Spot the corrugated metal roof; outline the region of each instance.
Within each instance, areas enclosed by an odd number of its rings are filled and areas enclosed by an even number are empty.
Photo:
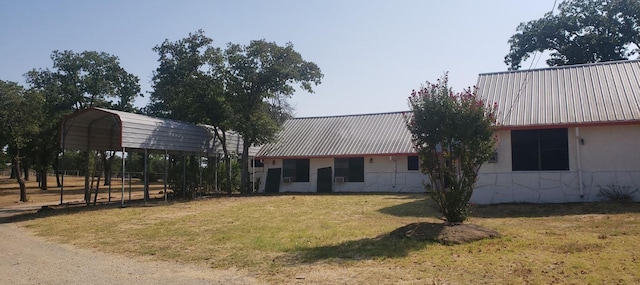
[[[266,145],[258,152],[257,157],[262,158],[308,157],[325,157],[400,154],[415,153],[411,139],[411,135],[405,124],[403,112],[388,113],[302,118],[289,119],[285,122],[275,142]]]
[[[172,120],[156,118],[143,115],[101,108],[93,108],[77,112],[64,119],[62,126],[63,135],[61,138],[63,147],[67,149],[86,150],[119,150],[123,148],[132,149],[143,149],[176,152],[209,153],[209,154],[222,153],[222,149],[211,127],[198,125]],[[227,132],[227,145],[230,152],[235,154],[242,151],[242,143],[238,134],[234,132]],[[258,148],[250,148],[250,155],[257,153]]]
[[[497,118],[498,123],[505,127],[515,127],[561,125],[602,124],[626,123],[635,121],[640,122],[640,61],[634,60],[568,66],[520,71],[480,74],[478,80],[478,96],[490,105],[498,103]]]

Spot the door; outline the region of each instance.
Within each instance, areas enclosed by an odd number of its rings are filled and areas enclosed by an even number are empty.
[[[332,169],[331,167],[327,167],[325,168],[319,168],[317,174],[317,192],[322,193],[328,193],[332,192]]]
[[[281,168],[271,168],[273,169],[268,169],[266,181],[265,186],[265,193],[277,193],[279,192],[281,173]]]

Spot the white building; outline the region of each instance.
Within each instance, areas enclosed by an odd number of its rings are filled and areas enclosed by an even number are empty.
[[[613,185],[640,188],[640,61],[622,61],[521,71],[481,74],[478,81],[478,96],[488,104],[498,103],[497,121],[500,127],[498,133],[500,140],[496,152],[496,160],[482,166],[472,199],[473,203],[483,204],[517,202],[548,203],[590,201],[599,200],[598,193],[601,186]],[[419,172],[417,158],[401,112],[391,113],[291,119],[285,122],[276,142],[264,146],[256,156],[264,162],[263,175],[267,179],[259,191],[270,192],[424,192],[423,183],[429,179]]]
[[[275,142],[264,146],[256,156],[263,161],[266,182],[260,189],[265,192],[425,192],[422,183],[425,178],[418,169],[418,160],[411,142],[411,136],[405,125],[403,112],[390,113],[307,118],[294,118],[285,122]]]
[[[481,174],[472,198],[472,202],[484,204],[510,202],[527,202],[536,203],[592,201],[601,199],[598,195],[601,187],[612,185],[640,188],[640,61],[620,61],[604,63],[579,65],[522,71],[480,74],[478,82],[478,95],[489,104],[498,103],[497,121],[500,127],[498,133],[500,140],[497,150],[497,163],[487,163],[481,169]]]

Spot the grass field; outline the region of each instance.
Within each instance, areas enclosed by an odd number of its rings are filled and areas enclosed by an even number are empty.
[[[21,224],[52,240],[91,249],[147,258],[197,264],[217,268],[236,268],[271,284],[626,284],[640,284],[640,206],[636,203],[623,204],[605,203],[541,205],[501,205],[474,207],[474,217],[468,222],[500,231],[504,237],[460,245],[447,246],[429,241],[400,240],[388,234],[393,230],[413,222],[441,223],[435,217],[432,202],[423,195],[278,195],[273,196],[229,197],[205,199],[196,201],[133,205],[127,209],[110,206],[61,209],[22,218]]]

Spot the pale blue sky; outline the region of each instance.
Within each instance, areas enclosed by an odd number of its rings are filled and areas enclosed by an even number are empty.
[[[34,68],[51,68],[50,54],[54,50],[72,50],[77,53],[86,50],[102,51],[118,56],[123,68],[139,77],[143,92],[151,91],[150,82],[158,57],[151,49],[166,39],[176,41],[201,28],[221,48],[228,42],[245,44],[254,39],[264,39],[282,44],[291,42],[304,59],[315,62],[324,73],[323,83],[315,88],[315,94],[298,92],[290,99],[299,117],[400,111],[408,108],[406,99],[412,90],[428,80],[433,81],[449,70],[450,84],[456,91],[475,84],[479,73],[503,71],[508,68],[503,61],[509,47],[507,42],[519,23],[539,18],[554,6],[554,0],[491,0],[407,1],[349,0],[191,1],[82,0],[70,1],[0,0],[0,79],[24,83],[23,74]],[[145,106],[149,97],[136,100],[136,106]],[[545,67],[543,59],[536,66]]]

